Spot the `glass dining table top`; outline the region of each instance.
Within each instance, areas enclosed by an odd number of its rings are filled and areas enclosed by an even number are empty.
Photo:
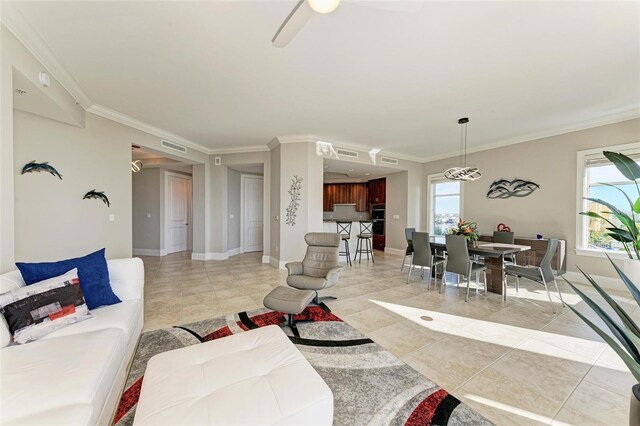
[[[479,241],[475,247],[469,246],[468,250],[470,254],[478,254],[487,257],[498,257],[506,254],[510,254],[530,250],[531,246],[511,244],[497,243]],[[442,249],[446,248],[445,237],[443,236],[430,236],[430,243],[433,248]]]

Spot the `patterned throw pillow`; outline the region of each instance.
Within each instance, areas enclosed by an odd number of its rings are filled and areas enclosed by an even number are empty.
[[[20,344],[40,338],[67,325],[88,319],[92,317],[86,304],[78,277],[76,268],[63,275],[56,277],[0,295],[0,311],[4,317],[15,342]]]

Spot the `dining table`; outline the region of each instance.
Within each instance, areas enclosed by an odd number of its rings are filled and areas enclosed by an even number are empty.
[[[504,270],[504,256],[508,254],[513,254],[526,251],[531,250],[531,246],[525,245],[485,242],[479,241],[468,246],[469,255],[475,255],[484,258],[484,263],[487,267],[486,273],[487,281],[486,285],[488,291],[502,295],[503,294]],[[446,251],[445,236],[430,236],[430,243],[432,250],[439,251]]]

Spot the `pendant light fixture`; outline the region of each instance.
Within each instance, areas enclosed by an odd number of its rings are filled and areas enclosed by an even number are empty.
[[[134,160],[132,161],[131,162],[131,171],[135,173],[139,172],[143,167],[143,165],[142,161],[138,160]],[[131,148],[132,148],[132,152],[133,151],[140,148],[140,146],[133,144]]]
[[[457,181],[474,181],[480,178],[481,174],[478,168],[467,166],[466,154],[467,148],[467,125],[470,119],[466,118],[460,118],[457,123],[461,125],[461,150],[460,161],[463,166],[454,167],[447,169],[444,174],[445,178]]]

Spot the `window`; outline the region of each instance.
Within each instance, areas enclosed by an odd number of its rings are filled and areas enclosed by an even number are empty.
[[[460,181],[452,181],[445,178],[441,175],[436,175],[428,177],[428,184],[430,196],[429,209],[429,231],[431,235],[444,235],[448,233],[449,228],[456,226],[460,217],[462,216],[462,187]]]
[[[636,143],[633,148],[628,145],[585,151],[579,151],[578,156],[578,212],[592,211],[609,218],[617,226],[622,224],[610,212],[608,208],[600,204],[586,200],[582,197],[601,199],[610,203],[623,212],[630,213],[630,206],[623,192],[634,202],[638,196],[636,186],[622,175],[613,164],[606,159],[602,154],[604,150],[620,152],[630,157],[640,164],[640,151]],[[577,250],[579,254],[587,254],[596,252],[619,253],[624,253],[624,249],[621,243],[614,240],[606,234],[609,224],[600,219],[578,215],[577,238]]]

